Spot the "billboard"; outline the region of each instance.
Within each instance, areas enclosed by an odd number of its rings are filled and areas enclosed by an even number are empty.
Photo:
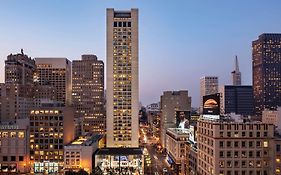
[[[215,94],[203,96],[203,115],[220,115],[220,94],[218,93]]]
[[[190,111],[176,111],[176,127],[179,128],[186,129],[184,128],[189,128],[190,119],[190,115],[191,115]]]

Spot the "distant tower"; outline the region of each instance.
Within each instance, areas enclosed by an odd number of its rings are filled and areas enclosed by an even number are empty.
[[[235,57],[235,66],[234,71],[231,72],[232,76],[233,85],[238,86],[242,85],[241,84],[241,71],[240,73],[239,68],[238,59],[236,55]]]

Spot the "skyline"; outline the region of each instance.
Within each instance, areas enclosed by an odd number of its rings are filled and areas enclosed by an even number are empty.
[[[16,1],[0,2],[0,56],[3,67],[0,72],[0,82],[4,82],[4,61],[10,53],[18,53],[22,47],[25,53],[32,58],[39,57],[65,57],[71,60],[79,60],[82,54],[94,54],[106,63],[106,29],[106,8],[114,8],[118,10],[125,10],[133,8],[139,8],[139,29],[140,95],[140,101],[146,105],[160,100],[160,95],[166,90],[178,90],[187,89],[192,97],[192,106],[199,106],[199,99],[200,76],[219,76],[219,85],[226,84],[231,84],[231,72],[234,68],[235,55],[238,55],[240,70],[242,74],[242,85],[252,84],[252,55],[251,42],[257,39],[261,33],[281,33],[281,24],[273,21],[278,21],[281,15],[277,4],[281,5],[281,2],[267,3],[260,1],[253,3],[241,1],[234,3],[220,1],[216,4],[209,2],[203,3],[192,1],[176,3],[160,3],[156,1],[147,4],[148,1],[119,1],[110,0],[105,2],[93,1],[84,1],[80,2],[70,1],[44,1],[39,2],[26,0],[24,1]],[[215,69],[218,63],[224,66],[220,69]],[[167,16],[167,11],[173,12]],[[206,63],[211,60],[210,65]],[[163,54],[163,50],[168,51]],[[186,22],[182,23],[185,18]],[[269,11],[263,9],[271,9]]]

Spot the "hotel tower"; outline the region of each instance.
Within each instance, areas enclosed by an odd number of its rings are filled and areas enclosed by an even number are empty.
[[[107,9],[107,66],[106,111],[107,123],[106,121],[107,131],[107,147],[139,147],[139,122],[138,118],[139,102],[138,66],[138,9],[132,9],[128,11],[116,11],[113,9]]]

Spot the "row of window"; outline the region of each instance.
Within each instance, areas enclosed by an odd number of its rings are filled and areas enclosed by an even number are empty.
[[[0,132],[0,139],[1,137],[4,138],[24,138],[25,137],[25,133],[23,132]]]
[[[116,21],[113,23],[113,27],[131,27],[131,22],[124,22],[126,21],[122,22],[121,21],[117,22]]]
[[[0,155],[0,162],[2,159],[3,162],[14,161],[24,161],[24,156],[3,156],[1,157]]]

